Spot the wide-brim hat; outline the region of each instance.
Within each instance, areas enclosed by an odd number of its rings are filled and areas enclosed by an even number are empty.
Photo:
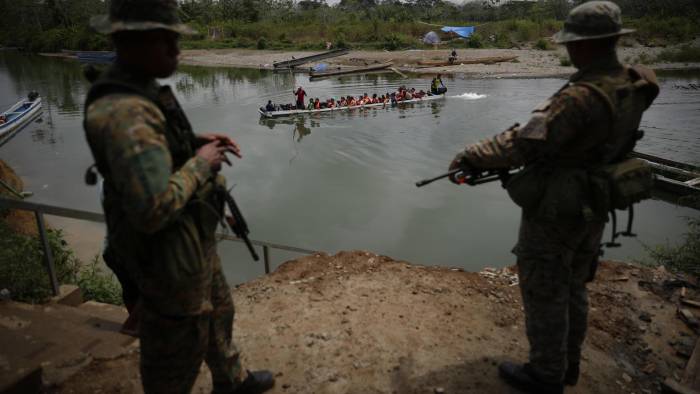
[[[575,41],[599,39],[629,34],[634,32],[634,29],[622,28],[621,12],[619,7],[616,4],[609,1],[591,1],[582,4],[574,8],[569,14],[564,24],[564,28],[553,36],[553,40],[558,44],[562,44]]]
[[[177,14],[177,2],[173,0],[112,0],[108,15],[95,15],[90,20],[90,26],[98,32],[104,34],[112,34],[121,31],[143,31],[161,29],[169,30],[180,34],[187,35],[197,34],[197,31],[181,22]]]

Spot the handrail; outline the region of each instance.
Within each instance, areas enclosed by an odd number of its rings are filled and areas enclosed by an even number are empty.
[[[93,212],[69,208],[61,207],[49,204],[17,199],[13,199],[0,196],[0,208],[14,209],[34,212],[36,217],[38,229],[44,252],[44,260],[52,287],[54,295],[58,295],[59,289],[52,255],[48,243],[43,215],[49,215],[101,223],[105,223],[105,218],[103,213]],[[257,240],[250,240],[253,245],[262,247],[263,251],[265,270],[266,275],[270,273],[269,256],[269,249],[274,249],[303,254],[311,254],[319,252],[313,250],[280,244]],[[242,240],[227,233],[217,233],[217,237],[224,240],[238,242],[243,242]]]

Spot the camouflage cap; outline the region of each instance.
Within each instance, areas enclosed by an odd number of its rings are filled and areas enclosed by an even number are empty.
[[[589,1],[574,8],[569,14],[564,24],[564,28],[553,37],[555,42],[559,44],[576,41],[595,39],[617,36],[632,33],[633,29],[622,29],[621,10],[617,5],[609,1]]]
[[[181,22],[177,14],[177,0],[112,0],[110,6],[109,15],[98,15],[91,18],[90,23],[91,27],[97,31],[104,34],[112,34],[121,31],[140,31],[160,29],[164,29],[183,34],[191,35],[197,33],[193,29]]]

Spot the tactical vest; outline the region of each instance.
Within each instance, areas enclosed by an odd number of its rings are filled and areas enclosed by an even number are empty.
[[[100,136],[87,135],[98,169],[105,179],[103,204],[108,228],[108,246],[105,252],[124,266],[141,291],[144,305],[163,315],[177,316],[198,314],[211,310],[211,283],[214,266],[216,241],[214,236],[217,224],[223,211],[223,202],[214,192],[216,186],[214,181],[209,181],[198,190],[175,220],[153,234],[138,233],[130,224],[123,209],[119,191],[111,184],[111,176]],[[195,137],[190,124],[169,87],[140,83],[114,66],[100,76],[93,84],[87,96],[85,106],[86,115],[90,105],[102,97],[113,94],[128,94],[137,95],[156,105],[165,117],[167,126],[165,136],[175,172],[195,155]],[[217,177],[217,182],[224,178]]]
[[[572,85],[582,86],[590,90],[604,102],[609,112],[611,121],[607,128],[580,134],[575,140],[568,144],[568,149],[558,151],[527,167],[507,182],[506,187],[513,201],[523,208],[526,216],[552,221],[569,220],[605,220],[608,211],[614,208],[622,209],[643,198],[647,198],[651,187],[651,171],[639,162],[626,162],[623,167],[618,166],[633,149],[640,136],[639,126],[643,112],[649,107],[660,90],[652,71],[640,66],[631,67],[626,66],[615,73],[591,74],[564,86],[561,91]],[[630,192],[625,201],[614,198],[620,189]]]

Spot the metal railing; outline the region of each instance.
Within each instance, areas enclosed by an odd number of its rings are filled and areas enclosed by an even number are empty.
[[[44,219],[44,215],[48,215],[100,223],[105,223],[104,214],[86,211],[17,199],[9,199],[0,195],[0,208],[14,209],[34,212],[36,219],[38,231],[43,251],[43,259],[54,295],[59,295],[59,284],[57,279],[53,256],[50,248]],[[311,254],[319,252],[302,248],[256,240],[251,240],[251,243],[255,246],[263,247],[263,258],[266,275],[270,273],[270,249],[274,249],[279,250],[303,254]],[[242,243],[243,241],[229,234],[219,233],[216,235],[220,239]]]

